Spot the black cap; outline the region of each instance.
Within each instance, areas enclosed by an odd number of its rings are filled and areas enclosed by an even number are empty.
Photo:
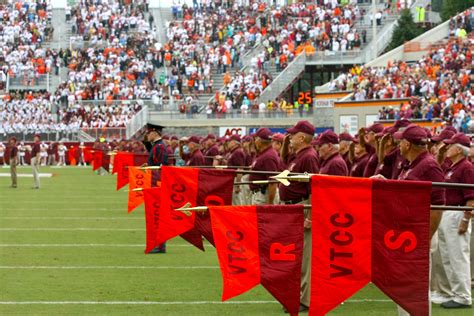
[[[162,131],[164,127],[160,125],[149,123],[147,123],[147,132],[155,131],[161,134],[162,134]]]

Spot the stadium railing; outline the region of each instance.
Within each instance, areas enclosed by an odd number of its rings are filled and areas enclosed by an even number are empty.
[[[87,134],[91,137],[95,139],[98,139],[102,137],[106,138],[107,140],[120,139],[124,139],[127,137],[126,132],[126,128],[124,127],[116,127],[118,128],[111,127],[108,127],[104,128],[82,128],[81,131]]]
[[[19,73],[14,76],[10,76],[10,74],[7,74],[6,91],[12,90],[22,90],[20,89],[29,90],[43,90],[50,91],[50,73],[42,74],[36,74],[33,72],[25,72],[23,73]]]
[[[149,115],[148,107],[144,106],[140,111],[136,113],[133,117],[126,125],[126,137],[127,139],[131,139],[141,128],[147,124]]]
[[[46,141],[50,142],[50,141],[73,140],[77,140],[78,131],[50,131],[42,132],[27,131],[23,132],[17,132],[5,134],[0,134],[0,141],[8,141],[8,139],[12,137],[16,137],[18,141],[33,141],[35,135],[40,135],[42,141]]]
[[[304,72],[305,68],[306,60],[306,53],[301,53],[281,72],[278,75],[265,90],[264,89],[259,98],[257,103],[266,102],[269,100],[276,100],[294,81],[300,74]]]

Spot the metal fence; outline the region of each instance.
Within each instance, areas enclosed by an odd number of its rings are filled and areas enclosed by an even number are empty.
[[[147,124],[149,114],[148,107],[145,106],[137,113],[134,116],[126,125],[126,137],[127,139],[131,139],[137,132]]]
[[[47,132],[20,132],[16,133],[0,134],[0,141],[8,141],[12,136],[16,137],[18,141],[33,141],[35,135],[40,135],[42,141],[71,141],[79,139],[77,138],[78,131],[49,131]]]
[[[234,110],[223,113],[206,113],[206,111],[200,112],[186,111],[188,112],[183,113],[175,111],[156,111],[150,112],[150,117],[154,120],[182,120],[199,119],[203,120],[212,119],[269,119],[276,118],[274,119],[283,118],[306,118],[314,115],[313,106],[306,109],[301,107],[298,109],[289,109],[281,110],[283,109],[267,110],[250,110],[246,111],[240,110]]]
[[[6,91],[13,89],[44,90],[50,91],[50,73],[42,74],[37,74],[33,71],[30,72],[21,72],[12,76],[9,74],[7,74],[7,78]]]
[[[117,140],[124,139],[127,137],[126,132],[126,127],[114,128],[106,127],[108,128],[85,128],[81,129],[82,131],[83,132],[87,134],[91,137],[95,139],[104,138],[108,140],[112,140],[116,139]]]
[[[273,81],[262,93],[258,99],[257,103],[266,102],[269,100],[274,100],[279,97],[300,74],[304,72],[305,68],[306,60],[306,53],[301,53],[281,72],[278,75]]]

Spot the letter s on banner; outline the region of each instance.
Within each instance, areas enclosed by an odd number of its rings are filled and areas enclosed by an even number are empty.
[[[391,250],[396,250],[405,245],[404,250],[403,248],[404,253],[409,253],[415,250],[417,246],[417,240],[416,235],[409,231],[402,232],[398,237],[396,237],[393,241],[393,237],[396,235],[394,230],[389,230],[384,236],[384,243],[387,248]]]

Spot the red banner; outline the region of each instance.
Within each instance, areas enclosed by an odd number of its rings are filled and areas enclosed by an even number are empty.
[[[303,230],[304,214],[302,205],[286,206],[269,206],[231,206],[209,207],[213,232],[223,280],[223,301],[241,294],[261,283],[293,316],[298,313],[300,301],[299,295],[303,245]]]
[[[89,162],[93,161],[93,154],[94,150],[90,147],[83,147],[82,149],[84,153],[84,159],[86,163],[91,163]]]
[[[117,181],[116,190],[119,190],[129,182],[129,178],[128,167],[131,166],[141,166],[147,162],[148,155],[144,154],[136,154],[123,152],[119,152],[114,159],[114,169],[117,173]]]
[[[373,181],[373,198],[372,203],[373,213],[372,272],[372,282],[388,296],[412,315],[418,316],[429,315],[429,262],[430,240],[429,228],[430,218],[431,186],[430,182],[400,181]]]
[[[137,167],[128,167],[130,181],[129,182],[128,208],[129,213],[137,207],[144,202],[144,192],[139,190],[140,191],[133,191],[134,189],[141,188],[151,188],[151,179],[152,175],[151,170],[142,170]]]
[[[161,187],[152,187],[144,190],[145,211],[146,225],[146,246],[145,253],[148,253],[160,244],[156,242],[158,234],[160,218],[161,191]]]
[[[227,170],[214,170],[163,166],[161,170],[162,188],[162,200],[163,212],[167,213],[172,212],[177,219],[183,217],[181,213],[173,210],[183,206],[188,203],[189,206],[205,206],[228,205],[232,204],[233,181],[234,183],[235,172]],[[164,229],[165,233],[160,229],[160,235],[163,239],[162,242],[179,235],[203,251],[202,235],[212,244],[214,244],[209,214],[207,213],[192,214],[192,226],[171,222],[166,225],[170,228]],[[160,223],[171,218],[161,216]]]
[[[313,176],[312,181],[312,218],[313,228],[311,298],[310,315],[324,315],[371,281],[396,302],[413,315],[428,315],[429,275],[429,242],[430,184],[410,181],[387,181],[356,178],[321,176]]]
[[[324,315],[362,288],[370,281],[371,273],[371,203],[372,199],[371,186],[371,180],[362,178],[350,178],[323,176],[313,176],[312,181],[312,233],[311,292],[310,312],[314,315]]]
[[[92,163],[93,161],[93,171],[95,171],[102,167],[102,162],[104,154],[104,152],[100,150],[94,150],[92,154],[93,158]]]

